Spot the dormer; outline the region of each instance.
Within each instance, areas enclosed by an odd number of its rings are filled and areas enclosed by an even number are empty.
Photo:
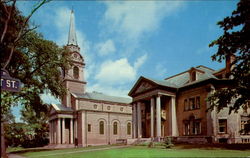
[[[193,82],[198,80],[202,74],[206,73],[205,72],[200,70],[193,67],[189,70],[189,82]]]

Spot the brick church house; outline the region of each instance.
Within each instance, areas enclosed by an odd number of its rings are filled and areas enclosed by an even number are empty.
[[[49,122],[50,132],[49,131],[50,139],[50,145],[54,145],[56,147],[72,147],[75,145],[82,146],[95,145],[112,144],[116,143],[117,139],[125,139],[132,138],[132,108],[130,104],[131,99],[127,98],[111,96],[96,92],[91,92],[93,93],[86,92],[86,82],[84,76],[84,69],[85,67],[84,58],[80,53],[80,49],[77,43],[77,41],[74,23],[74,15],[72,10],[70,20],[70,27],[67,46],[72,57],[73,65],[70,69],[63,71],[62,75],[64,84],[67,89],[67,94],[63,97],[60,105],[52,104],[50,112]]]
[[[147,140],[161,141],[165,136],[173,136],[177,142],[202,143],[250,143],[250,133],[243,131],[250,123],[250,109],[241,109],[236,113],[228,114],[230,105],[225,106],[218,114],[217,109],[206,111],[210,106],[207,100],[208,96],[218,89],[228,87],[230,84],[228,75],[231,69],[231,64],[234,59],[233,57],[227,57],[225,69],[216,70],[203,66],[193,67],[183,72],[167,78],[163,80],[157,80],[141,76],[134,85],[128,95],[133,99],[105,95],[105,94],[94,92],[90,93],[86,91],[86,82],[84,76],[84,69],[85,65],[84,58],[80,53],[80,49],[77,43],[74,21],[74,15],[72,11],[70,21],[70,28],[67,46],[73,59],[73,65],[70,69],[63,71],[63,79],[65,87],[68,89],[67,94],[62,98],[61,105],[52,104],[49,121],[50,129],[50,144],[60,147],[64,146],[68,147],[76,145],[80,146],[113,144],[119,140],[127,140],[127,142],[133,142],[147,138]]]
[[[140,77],[128,94],[133,98],[132,106],[133,112],[132,116],[133,124],[133,137],[138,139],[145,138],[150,138],[156,141],[158,141],[167,136],[173,136],[177,142],[202,143],[250,143],[250,134],[243,131],[250,123],[250,109],[241,109],[236,113],[232,113],[228,115],[230,105],[224,108],[218,113],[216,109],[208,111],[206,111],[210,106],[206,99],[212,93],[216,90],[230,85],[229,79],[227,74],[230,72],[233,57],[228,57],[226,60],[226,67],[217,71],[207,67],[203,66],[192,67],[186,71],[162,80],[157,80],[144,77]]]

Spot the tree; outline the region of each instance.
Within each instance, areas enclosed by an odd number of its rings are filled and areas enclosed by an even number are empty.
[[[65,94],[66,90],[63,85],[61,78],[61,69],[67,69],[70,65],[70,57],[67,52],[66,48],[61,48],[51,41],[45,40],[42,35],[31,29],[27,21],[30,16],[26,17],[22,16],[17,8],[14,7],[12,11],[11,17],[8,23],[9,26],[1,43],[1,67],[4,67],[8,61],[12,51],[12,57],[9,63],[6,67],[11,77],[18,78],[22,83],[22,88],[20,92],[16,93],[3,91],[1,94],[1,109],[3,113],[18,102],[25,105],[29,105],[37,112],[46,110],[46,106],[42,101],[40,95],[44,93],[50,92],[53,96],[57,97],[61,97]],[[0,5],[1,7],[1,15],[4,15],[1,19],[1,26],[5,26],[5,21],[4,17],[8,17],[6,13],[3,8],[9,8],[9,6],[1,1]],[[23,30],[20,36],[19,38],[20,30]],[[0,31],[3,32],[3,27]],[[27,23],[24,26],[23,23]]]
[[[26,131],[28,131],[30,132],[25,134],[30,136],[29,138],[30,139],[26,140],[30,142],[28,143],[21,144],[25,147],[35,147],[47,145],[49,142],[48,138],[49,134],[49,126],[48,122],[49,116],[48,117],[49,109],[49,105],[46,105],[47,108],[43,111],[40,111],[39,114],[33,110],[31,106],[28,105],[25,107],[21,110],[22,117],[21,118],[27,126]],[[36,117],[39,115],[41,117]]]
[[[11,77],[19,79],[22,83],[22,87],[21,91],[17,93],[4,91],[1,91],[1,114],[4,114],[10,110],[11,106],[15,106],[19,103],[35,111],[36,117],[40,117],[40,111],[46,111],[47,107],[43,102],[40,96],[44,93],[50,93],[56,97],[61,97],[65,94],[66,90],[61,79],[61,69],[66,69],[70,66],[71,60],[68,52],[66,48],[61,48],[51,41],[45,40],[42,35],[35,31],[36,27],[30,27],[29,20],[33,13],[44,4],[51,0],[43,0],[38,2],[27,17],[24,17],[15,6],[16,0],[1,0],[0,3],[0,42],[1,64],[1,68],[5,68],[9,73]]]
[[[224,30],[224,34],[214,41],[209,45],[210,47],[214,46],[218,46],[217,52],[212,56],[212,60],[220,62],[226,58],[231,56],[235,56],[235,61],[231,65],[231,73],[227,75],[229,75],[232,81],[233,87],[218,90],[211,96],[208,99],[213,107],[218,107],[219,110],[223,108],[223,106],[228,104],[234,102],[233,106],[230,107],[229,114],[233,111],[236,112],[241,108],[245,109],[250,108],[249,99],[250,101],[250,35],[250,0],[240,0],[237,5],[237,9],[233,11],[231,16],[225,18],[217,24]]]

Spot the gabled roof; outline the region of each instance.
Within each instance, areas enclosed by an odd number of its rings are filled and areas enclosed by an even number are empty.
[[[130,97],[134,91],[140,86],[140,82],[141,83],[144,81],[149,83],[155,86],[159,86],[157,85],[171,88],[179,88],[177,87],[179,86],[174,83],[168,81],[162,80],[158,80],[150,78],[147,78],[143,76],[141,76],[137,81],[133,87],[128,94]]]
[[[92,99],[90,100],[106,101],[110,102],[119,103],[128,104],[132,102],[132,99],[131,98],[119,97],[115,96],[111,96],[101,93],[95,92],[91,92],[93,93],[85,92],[87,93],[82,94],[84,93],[72,93],[73,96],[77,98]]]
[[[51,104],[53,108],[57,111],[68,112],[73,112],[73,109],[69,107],[63,106],[65,105],[57,104]]]
[[[202,72],[199,76],[197,80],[192,82],[189,82],[190,78],[189,70],[186,71],[171,77],[164,79],[167,81],[175,83],[178,87],[178,88],[185,87],[185,86],[201,82],[202,81],[213,78],[216,79],[218,79],[212,74],[216,71],[212,69],[201,65],[194,68],[190,68],[192,69],[195,69],[199,71],[200,72]]]
[[[201,65],[196,67],[195,67],[183,72],[173,76],[169,77],[164,80],[160,80],[152,79],[141,76],[137,81],[133,87],[130,91],[128,95],[130,95],[131,96],[133,92],[137,91],[136,90],[139,86],[142,81],[143,80],[147,81],[155,85],[156,86],[160,85],[165,87],[178,89],[181,88],[195,84],[210,79],[218,79],[217,77],[213,75],[216,71],[210,68]],[[196,81],[190,82],[190,71],[195,71],[199,72],[199,74]]]

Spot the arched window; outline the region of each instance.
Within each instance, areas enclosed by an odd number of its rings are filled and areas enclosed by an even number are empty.
[[[73,75],[75,79],[78,79],[79,77],[79,68],[75,66],[74,65],[73,71]]]
[[[131,135],[131,123],[129,123],[131,122],[127,123],[127,135]]]
[[[113,125],[113,134],[116,135],[117,135],[118,131],[118,126],[117,122],[114,122]]]
[[[100,134],[104,134],[104,121],[100,121],[99,124],[99,132]]]

